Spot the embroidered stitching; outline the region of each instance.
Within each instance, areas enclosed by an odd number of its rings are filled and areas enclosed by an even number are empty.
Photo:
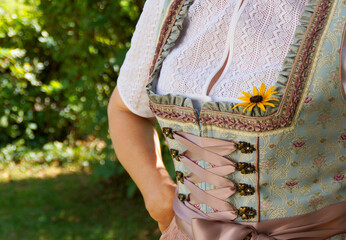
[[[180,121],[187,122],[197,123],[198,121],[197,116],[193,113],[182,113],[173,111],[167,111],[163,109],[156,105],[155,105],[151,102],[150,101],[149,106],[150,108],[155,115],[162,118],[176,120]]]

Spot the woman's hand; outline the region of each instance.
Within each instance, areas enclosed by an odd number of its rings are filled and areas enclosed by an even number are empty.
[[[108,107],[109,130],[113,145],[119,160],[136,184],[141,192],[147,209],[154,220],[158,221],[160,230],[163,231],[167,228],[174,215],[172,205],[176,186],[164,166],[162,159],[159,139],[155,127],[155,119],[144,118],[134,114],[125,105],[120,97],[118,90],[115,89],[110,100]]]
[[[176,186],[177,185],[173,184],[171,179],[167,179],[167,181],[162,182],[161,186],[155,189],[154,188],[149,192],[143,195],[145,203],[146,208],[153,219],[158,222],[158,225],[161,232],[162,233],[167,229],[171,222],[174,216],[173,205],[173,200],[175,192]]]

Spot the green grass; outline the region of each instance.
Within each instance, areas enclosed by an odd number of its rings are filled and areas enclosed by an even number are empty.
[[[98,182],[88,173],[77,168],[65,169],[54,167],[48,167],[40,169],[32,169],[21,171],[20,166],[0,171],[0,240],[128,240],[136,239],[141,240],[153,240],[159,238],[159,232],[155,222],[150,217],[146,211],[141,197],[136,195],[134,199],[129,200],[122,196],[119,191],[122,182]]]

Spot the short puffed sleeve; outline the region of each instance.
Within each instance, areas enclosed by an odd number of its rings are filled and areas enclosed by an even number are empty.
[[[131,46],[126,55],[125,60],[120,70],[119,76],[117,81],[117,85],[121,98],[130,111],[139,116],[148,118],[154,116],[149,107],[149,101],[145,87],[148,83],[149,78],[148,77],[156,46],[157,31],[163,5],[161,0],[147,0],[144,5],[144,7],[138,22],[137,23],[131,42]]]

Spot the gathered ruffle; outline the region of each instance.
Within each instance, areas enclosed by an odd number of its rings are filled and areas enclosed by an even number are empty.
[[[297,55],[303,40],[308,27],[317,5],[318,0],[310,0],[305,7],[304,11],[300,19],[300,25],[297,26],[293,42],[289,47],[289,51],[283,63],[282,70],[280,71],[277,83],[275,85],[275,90],[279,92],[275,96],[281,100],[284,94],[287,84],[289,78]]]
[[[151,74],[150,79],[150,83],[146,86],[148,95],[150,100],[155,103],[158,104],[170,105],[174,105],[182,107],[193,108],[192,100],[188,98],[180,96],[175,96],[170,94],[166,95],[159,95],[155,93],[156,86],[159,74],[164,60],[173,48],[183,29],[183,22],[187,15],[189,6],[193,3],[194,0],[186,0],[182,7],[181,11],[177,14],[175,22],[173,26],[170,34],[164,46],[161,54],[158,58],[156,64],[155,62],[155,67]]]

